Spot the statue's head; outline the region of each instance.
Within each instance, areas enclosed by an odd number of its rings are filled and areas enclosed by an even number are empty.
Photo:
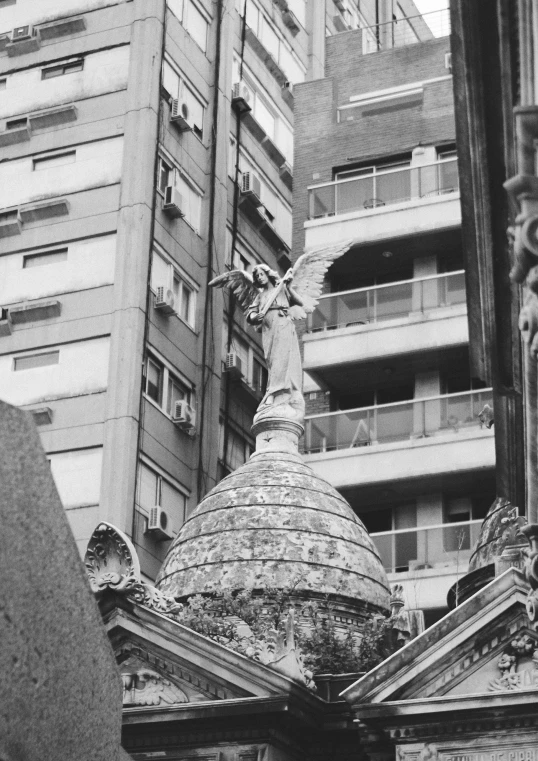
[[[259,264],[254,267],[253,272],[253,281],[256,286],[262,288],[266,286],[269,281],[275,286],[279,281],[278,274],[267,265],[265,264]]]

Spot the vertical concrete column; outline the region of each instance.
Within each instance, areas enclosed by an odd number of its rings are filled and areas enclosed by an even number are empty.
[[[438,562],[443,562],[445,559],[448,563],[449,558],[444,555],[443,529],[438,529],[430,531],[417,531],[417,559],[422,562],[432,564]],[[438,493],[431,494],[419,495],[416,500],[416,509],[417,527],[430,526],[438,525],[443,523],[443,501],[442,494]]]
[[[161,63],[165,0],[133,0],[127,106],[124,118],[125,138],[118,225],[109,377],[104,425],[104,444],[101,492],[101,514],[105,520],[114,514],[114,524],[131,535],[136,481],[138,430],[145,329],[148,266],[151,247],[155,151],[158,137],[159,85]]]
[[[411,198],[417,198],[426,196],[429,194],[435,194],[438,189],[437,166],[430,166],[437,160],[437,154],[435,146],[418,146],[412,151],[411,170]]]
[[[376,0],[377,12],[377,22],[379,26],[377,31],[380,48],[382,50],[390,49],[394,46],[393,37],[393,26],[392,22],[393,12],[393,0]]]
[[[422,403],[416,403],[414,407],[414,431],[415,435],[432,434],[439,430],[441,419],[441,404],[439,400],[433,400]],[[415,399],[417,402],[422,398],[434,397],[440,395],[440,377],[438,371],[430,371],[432,372],[417,373],[415,379]]]
[[[326,16],[326,0],[307,0],[306,19],[306,30],[308,34],[308,63],[307,80],[322,79],[325,75],[325,38]]]
[[[413,302],[412,307],[414,312],[421,312],[438,306],[439,302],[438,288],[439,284],[437,279],[422,281],[413,284]],[[433,254],[428,256],[420,257],[415,258],[413,262],[413,274],[414,278],[422,278],[437,274],[438,270],[437,263],[437,256]]]

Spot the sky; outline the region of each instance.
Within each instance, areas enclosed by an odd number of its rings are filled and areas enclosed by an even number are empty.
[[[421,14],[447,8],[449,4],[449,0],[414,0],[415,4],[419,10]]]

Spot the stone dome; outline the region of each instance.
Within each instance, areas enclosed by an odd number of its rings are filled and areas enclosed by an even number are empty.
[[[249,461],[219,483],[201,502],[183,526],[169,549],[156,583],[160,590],[177,598],[215,590],[285,588],[297,581],[296,593],[312,600],[327,595],[340,601],[336,609],[360,615],[368,611],[387,611],[389,607],[389,584],[378,553],[362,523],[342,496],[327,482],[315,475],[296,452],[256,452]]]

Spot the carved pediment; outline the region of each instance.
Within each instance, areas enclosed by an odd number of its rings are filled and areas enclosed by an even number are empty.
[[[353,704],[372,704],[395,701],[494,694],[500,692],[538,688],[538,634],[530,629],[526,606],[528,586],[520,572],[514,569],[509,569],[471,598],[450,613],[345,691],[344,696]]]

